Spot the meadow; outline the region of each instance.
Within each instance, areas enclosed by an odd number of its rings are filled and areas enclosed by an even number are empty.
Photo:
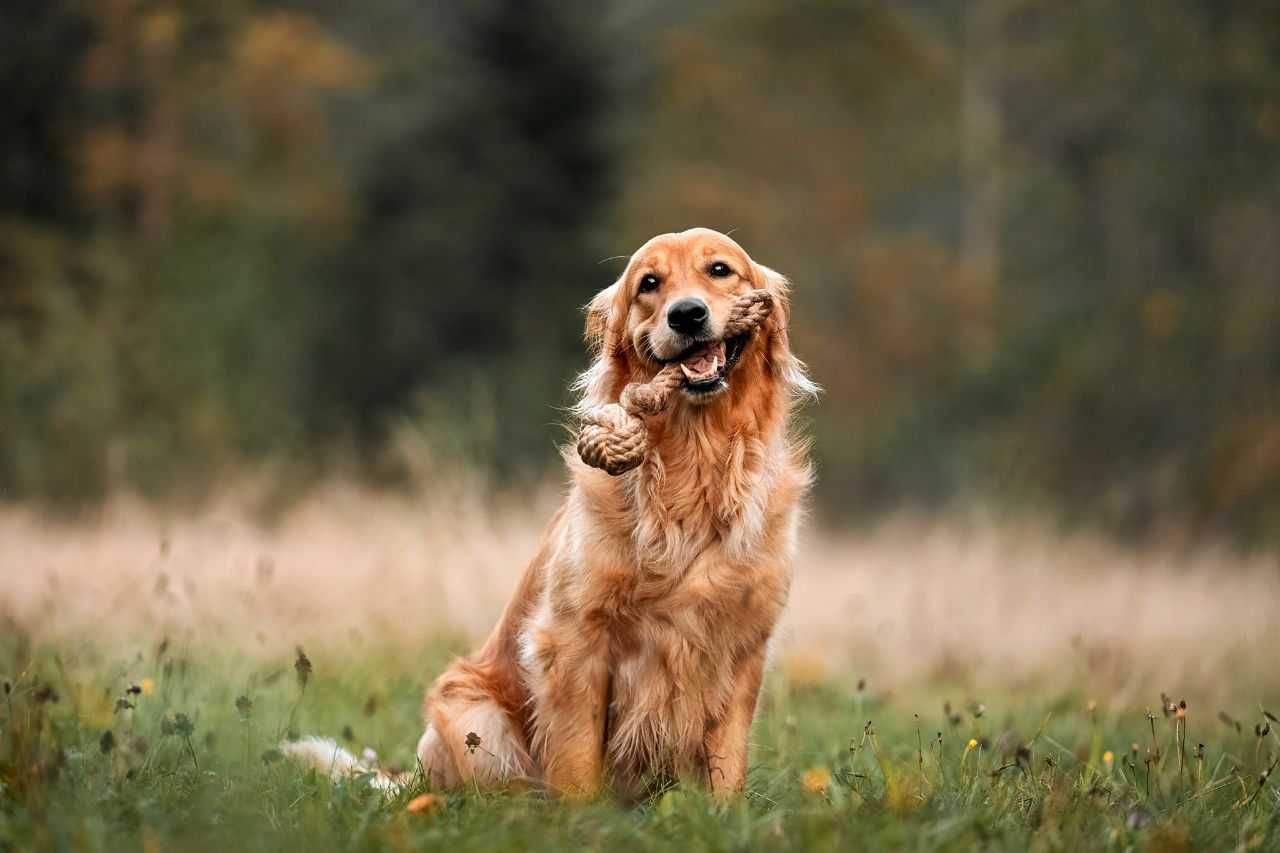
[[[390,798],[359,777],[336,782],[280,759],[278,743],[301,734],[332,735],[354,751],[373,750],[386,768],[412,770],[422,688],[447,660],[486,632],[529,553],[554,496],[506,503],[459,486],[449,502],[332,488],[265,524],[231,498],[191,514],[171,514],[116,500],[94,519],[67,523],[17,509],[0,513],[0,849],[131,850],[298,849],[691,849],[1280,850],[1280,680],[1269,649],[1280,580],[1274,555],[1245,556],[1222,548],[1128,549],[1083,535],[982,517],[941,522],[907,518],[859,532],[829,532],[810,524],[798,563],[793,600],[755,726],[748,791],[733,803],[718,805],[696,790],[672,788],[639,802],[560,803],[539,790],[432,792],[419,780]]]

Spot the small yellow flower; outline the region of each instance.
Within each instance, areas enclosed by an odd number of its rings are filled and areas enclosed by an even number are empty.
[[[162,849],[157,833],[154,829],[149,826],[144,826],[142,834],[142,845],[143,853],[159,853]]]
[[[1109,771],[1112,767],[1114,762],[1114,755],[1112,751],[1108,750],[1103,753],[1103,761]]]
[[[831,780],[831,775],[828,769],[824,767],[813,767],[806,771],[802,777],[802,784],[806,791],[816,794],[824,793],[827,789]]]
[[[976,738],[971,738],[966,746],[967,750],[973,750],[978,748],[979,744]]]
[[[155,688],[155,682],[150,678],[143,678],[140,683],[141,690],[143,695],[153,695]]]
[[[434,794],[426,793],[412,799],[406,806],[406,811],[412,814],[421,815],[431,814],[441,807],[442,801],[440,797]]]

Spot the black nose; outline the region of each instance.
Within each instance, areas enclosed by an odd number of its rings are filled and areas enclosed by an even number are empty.
[[[708,306],[703,300],[695,298],[683,298],[673,303],[669,308],[667,314],[668,324],[674,331],[684,334],[694,334],[703,330],[706,325],[709,314]]]

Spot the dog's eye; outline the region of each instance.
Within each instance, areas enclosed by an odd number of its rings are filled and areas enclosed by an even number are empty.
[[[733,273],[732,269],[726,264],[722,262],[714,262],[709,268],[709,273],[712,277],[721,278],[727,277]]]
[[[655,274],[647,274],[641,278],[639,285],[639,293],[647,293],[655,291],[658,287],[660,283],[660,279]]]

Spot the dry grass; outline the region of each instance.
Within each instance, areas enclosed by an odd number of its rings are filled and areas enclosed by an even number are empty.
[[[780,654],[783,668],[794,682],[866,675],[879,691],[927,680],[992,687],[1044,682],[1078,686],[1116,703],[1141,703],[1157,688],[1208,693],[1273,690],[1277,682],[1267,649],[1267,633],[1280,601],[1280,574],[1275,556],[1246,559],[1214,548],[1191,553],[1134,552],[1090,538],[1069,538],[993,523],[899,521],[862,535],[807,530]],[[236,501],[227,500],[197,515],[168,517],[129,501],[119,500],[92,522],[63,525],[18,508],[0,512],[0,612],[44,642],[89,637],[104,648],[167,636],[177,642],[220,643],[251,653],[278,655],[296,643],[335,650],[370,646],[408,648],[443,635],[457,635],[459,647],[489,630],[555,502],[554,493],[520,504],[481,500],[463,489],[442,500],[405,500],[334,487],[316,495],[271,527],[257,526]]]

